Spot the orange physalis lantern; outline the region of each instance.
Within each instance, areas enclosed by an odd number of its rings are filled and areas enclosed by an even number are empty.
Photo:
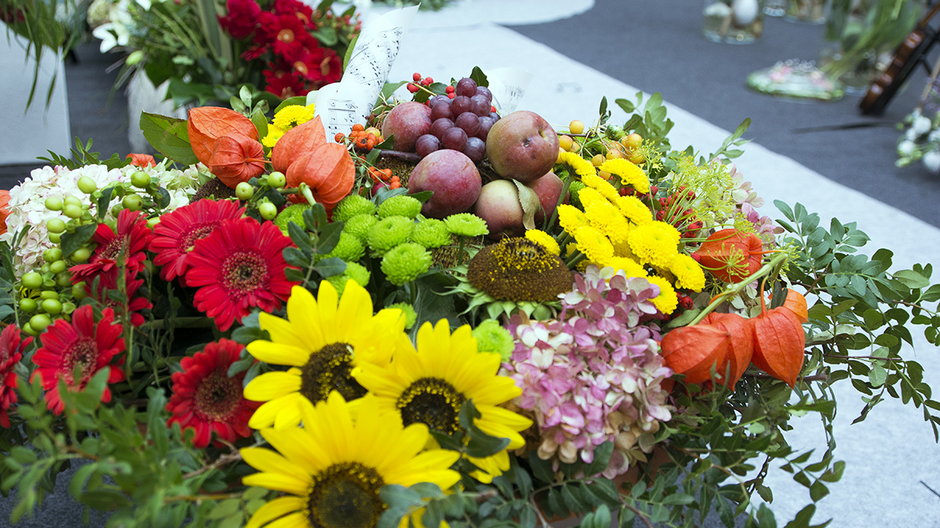
[[[741,377],[751,362],[753,353],[753,326],[751,321],[736,314],[712,312],[703,319],[702,323],[713,326],[728,333],[730,337],[730,349],[727,355],[727,363],[730,365],[728,379],[719,382],[733,390],[736,383]],[[725,372],[725,365],[716,371],[721,373]]]
[[[303,153],[291,163],[286,173],[287,185],[291,187],[296,187],[304,182],[310,189],[314,198],[328,209],[347,196],[352,189],[355,177],[355,166],[347,150],[341,145],[334,143],[322,143],[314,151]],[[290,198],[295,201],[301,201],[302,197],[294,195]],[[278,143],[284,140],[283,136]]]
[[[208,163],[209,170],[222,182],[228,187],[233,188],[240,182],[246,182],[252,178],[260,175],[264,172],[265,160],[262,144],[256,140],[243,135],[220,136],[214,143],[214,148]]]
[[[711,379],[711,373],[714,368],[717,378],[723,377],[727,362],[726,357],[731,349],[731,335],[725,330],[707,324],[699,324],[691,326],[681,327],[672,330],[663,337],[661,344],[662,353],[667,366],[678,374],[684,374],[687,382],[694,383],[701,383]]]
[[[271,161],[275,170],[286,173],[293,162],[299,158],[302,154],[314,151],[321,145],[326,143],[325,129],[319,116],[287,131],[277,142],[271,151]]]
[[[795,290],[788,289],[786,298],[784,302],[783,307],[794,313],[802,323],[808,322],[808,309],[806,300],[804,296]]]
[[[208,166],[215,147],[214,143],[218,138],[239,135],[258,140],[258,133],[253,123],[242,114],[226,108],[206,106],[194,108],[189,111],[189,117],[187,125],[188,135],[192,149],[198,160]]]
[[[783,306],[764,312],[752,319],[754,330],[754,352],[752,360],[755,365],[775,378],[782,380],[792,387],[795,385],[796,379],[802,368],[804,360],[805,336],[800,320],[795,313]]]
[[[0,190],[0,234],[3,234],[7,232],[6,220],[10,213],[9,205],[10,197],[9,191],[5,190]]]
[[[699,263],[715,277],[725,282],[740,282],[760,269],[763,257],[763,244],[759,237],[751,233],[746,233],[731,229],[723,229],[711,234],[696,252],[692,255]]]

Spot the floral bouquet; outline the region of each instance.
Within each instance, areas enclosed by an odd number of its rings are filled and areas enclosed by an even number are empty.
[[[168,81],[167,96],[179,105],[227,100],[238,93],[241,86],[248,85],[282,99],[301,95],[342,78],[343,57],[362,26],[352,6],[341,13],[332,11],[332,0],[323,1],[314,8],[296,0],[279,0],[258,2],[254,0],[228,0],[223,6],[214,0],[201,0],[194,2],[142,2],[97,0],[89,7],[89,23],[95,28],[93,34],[102,40],[101,48],[103,52],[116,48],[127,53],[122,80],[135,72],[143,72],[156,87]]]
[[[776,460],[819,501],[844,472],[831,435],[823,452],[794,450],[787,441],[792,415],[816,412],[830,431],[836,408],[831,385],[848,380],[863,396],[862,418],[887,395],[922,408],[936,435],[939,419],[920,365],[899,355],[918,324],[931,344],[938,344],[940,286],[930,283],[930,265],[891,272],[891,252],[860,253],[868,238],[852,224],[833,219],[827,228],[801,205],[776,204],[786,219],[775,222],[760,213],[761,200],[728,160],[739,154],[744,125],[709,156],[670,147],[671,124],[660,97],[615,102],[631,116],[623,125],[611,124],[606,99],[591,127],[577,120],[557,132],[533,111],[500,114],[483,71],[438,83],[415,73],[408,102],[381,100],[369,121],[328,139],[314,107],[285,104],[265,119],[251,100],[241,112],[218,107],[195,107],[185,121],[146,115],[144,132],[165,159],[98,160],[83,148],[34,173],[4,197],[0,355],[0,490],[15,496],[14,522],[39,506],[60,472],[72,468],[69,492],[81,505],[109,512],[109,524],[125,526],[395,526],[546,525],[573,516],[584,525],[697,525],[715,511],[726,526],[774,526],[766,475]],[[808,526],[815,507],[809,503],[793,525]]]

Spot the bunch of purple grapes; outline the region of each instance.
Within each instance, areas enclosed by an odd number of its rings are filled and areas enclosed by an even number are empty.
[[[492,106],[492,92],[486,87],[478,86],[472,78],[463,78],[457,81],[454,98],[443,95],[436,95],[429,100],[432,123],[430,133],[418,137],[415,144],[416,153],[422,158],[435,151],[442,149],[450,149],[462,152],[475,163],[481,162],[485,154],[485,141],[490,128],[499,118]]]

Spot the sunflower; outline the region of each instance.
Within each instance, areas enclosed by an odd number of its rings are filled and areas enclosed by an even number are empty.
[[[464,401],[471,400],[481,415],[474,424],[490,436],[510,439],[507,448],[487,458],[467,458],[480,469],[472,474],[482,482],[488,482],[509,468],[508,450],[523,447],[525,441],[519,433],[532,425],[531,420],[499,406],[521,395],[521,390],[511,378],[498,375],[501,359],[498,354],[478,352],[477,344],[468,325],[461,326],[451,334],[448,320],[442,319],[434,326],[426,322],[419,330],[417,336],[417,349],[405,349],[395,354],[391,367],[364,364],[354,370],[353,375],[369,392],[376,395],[381,409],[398,412],[404,424],[422,423],[439,432],[450,435],[460,431],[459,414]]]
[[[341,299],[330,282],[321,281],[317,299],[303,287],[295,286],[288,300],[286,320],[262,312],[259,318],[260,326],[270,334],[271,340],[256,340],[247,346],[248,352],[258,360],[271,364],[290,366],[289,370],[264,373],[254,379],[245,387],[244,394],[247,399],[264,403],[251,418],[249,425],[256,429],[271,427],[283,428],[297,425],[301,417],[301,410],[326,399],[330,392],[336,390],[348,401],[363,396],[366,392],[350,374],[353,367],[365,361],[385,365],[398,348],[410,348],[411,344],[404,332],[405,318],[399,309],[386,309],[373,316],[373,305],[368,292],[355,281],[347,281]]]
[[[332,392],[326,401],[304,411],[304,428],[264,429],[261,434],[277,451],[254,447],[241,449],[244,461],[261,472],[244,477],[243,484],[288,493],[263,505],[248,521],[247,528],[269,527],[351,528],[375,526],[386,507],[378,495],[382,486],[395,484],[407,487],[422,482],[433,483],[446,490],[459,481],[459,473],[448,468],[458,459],[457,453],[438,449],[422,451],[430,438],[427,428],[421,424],[403,425],[397,413],[381,412],[376,398],[367,395],[356,407],[354,421],[351,407],[338,392]]]

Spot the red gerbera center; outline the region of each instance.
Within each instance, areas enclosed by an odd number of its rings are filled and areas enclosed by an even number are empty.
[[[252,252],[240,252],[232,255],[225,260],[222,266],[223,284],[232,294],[248,294],[262,287],[268,277],[268,270],[265,262],[259,254]]]
[[[75,374],[77,374],[79,383],[84,384],[90,380],[97,362],[98,356],[98,351],[95,341],[91,337],[85,336],[73,342],[63,354],[63,363],[64,371],[62,375],[67,384],[74,385],[76,381]]]
[[[294,66],[294,70],[305,76],[308,74],[309,70],[307,66],[304,62],[300,61],[295,61],[293,65]]]
[[[234,341],[222,339],[216,343],[208,343],[204,349],[193,356],[183,358],[180,363],[183,371],[172,374],[172,395],[166,407],[172,414],[167,424],[178,423],[182,429],[194,429],[193,444],[197,447],[207,447],[214,431],[216,438],[230,442],[252,435],[247,421],[261,403],[244,400],[242,389],[244,371],[230,378],[228,371],[232,364],[239,359],[243,347]]]

